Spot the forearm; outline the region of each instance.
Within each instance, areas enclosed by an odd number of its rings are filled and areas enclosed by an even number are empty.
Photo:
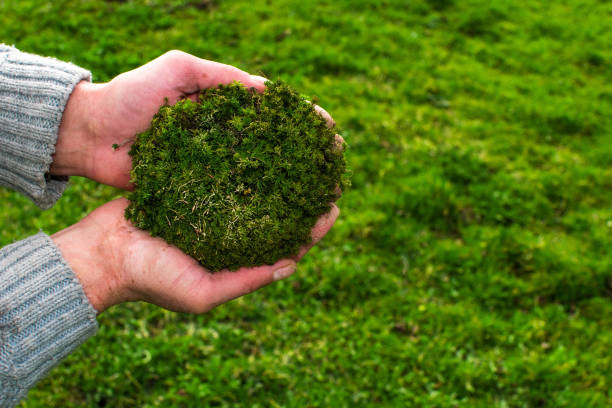
[[[62,176],[53,176],[49,172],[55,151],[62,117],[68,101],[77,84],[82,81],[88,81],[91,76],[89,72],[74,65],[49,58],[45,58],[21,52],[11,47],[0,45],[0,184],[22,193],[30,198],[40,207],[44,209],[51,207],[61,195],[66,187],[67,178]]]
[[[77,277],[63,257],[60,250],[49,237],[42,233],[0,249],[0,407],[13,407],[26,395],[28,389],[97,329],[96,312],[90,303]],[[51,174],[50,169],[55,157],[58,136],[68,101],[79,83],[87,84],[91,76],[89,72],[71,64],[20,52],[16,49],[0,44],[0,184],[22,193],[44,209],[51,207],[64,191],[69,173]],[[78,129],[72,125],[63,129],[74,135]],[[62,159],[59,164],[72,163]]]
[[[42,233],[0,249],[0,345],[0,407],[13,407],[27,394],[27,390],[36,382],[46,375],[48,371],[77,347],[97,331],[96,312],[90,304],[80,283],[65,261],[60,251],[49,237]]]

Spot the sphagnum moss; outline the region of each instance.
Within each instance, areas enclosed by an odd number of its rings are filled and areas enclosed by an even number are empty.
[[[176,246],[199,261],[203,266],[212,271],[273,263],[281,258],[295,255],[300,247],[311,240],[310,231],[319,217],[330,210],[330,202],[335,201],[337,188],[345,184],[345,163],[342,151],[336,144],[335,134],[307,101],[283,82],[268,83],[265,92],[259,94],[236,83],[202,91],[198,104],[186,98],[173,106],[162,106],[153,119],[150,129],[138,135],[129,153],[133,158],[132,179],[135,185],[125,216],[136,225]]]

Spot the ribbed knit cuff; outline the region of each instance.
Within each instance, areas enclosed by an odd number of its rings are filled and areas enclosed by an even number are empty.
[[[49,236],[41,233],[0,249],[0,407],[13,407],[27,394],[27,390],[61,360],[97,331],[96,312],[89,302],[80,283]]]
[[[67,177],[49,177],[48,172],[51,164],[63,112],[73,89],[82,80],[91,80],[91,73],[75,65],[53,59],[20,52],[15,48],[0,44],[0,184],[24,194],[42,209],[50,208],[59,198],[67,186]]]

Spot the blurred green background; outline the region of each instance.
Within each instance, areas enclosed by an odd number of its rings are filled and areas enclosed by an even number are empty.
[[[606,1],[432,0],[249,0],[68,0],[46,1],[0,1],[0,40],[23,50],[71,61],[93,71],[94,81],[105,81],[175,48],[289,82],[304,94],[316,96],[336,120],[347,143],[353,186],[339,202],[342,214],[329,236],[300,263],[297,275],[200,316],[171,313],[146,304],[125,304],[100,315],[100,331],[32,390],[24,407],[150,407],[154,406],[337,407],[609,407],[612,401],[612,5]],[[41,230],[52,233],[69,225],[121,192],[74,177],[70,189],[53,209],[42,213],[23,197],[0,188],[2,246]]]

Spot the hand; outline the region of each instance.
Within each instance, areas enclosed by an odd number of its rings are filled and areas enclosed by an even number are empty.
[[[234,298],[251,292],[274,281],[287,277],[295,271],[297,261],[330,230],[339,213],[338,208],[332,203],[330,212],[320,218],[312,231],[312,243],[302,248],[297,257],[280,260],[273,265],[239,269],[233,272],[225,271],[211,273],[202,267],[193,259],[160,238],[153,238],[148,233],[137,228],[124,218],[124,211],[129,201],[121,197],[100,207],[76,224],[55,234],[51,237],[83,286],[86,294],[95,310],[101,312],[115,304],[127,301],[145,300],[170,310],[194,313],[203,313]]]
[[[260,92],[265,89],[266,78],[252,75],[232,66],[202,59],[180,51],[173,50],[134,70],[122,74],[105,84],[93,84],[83,80],[76,86],[69,99],[63,114],[50,173],[59,176],[84,176],[101,183],[124,189],[133,189],[130,182],[131,160],[128,152],[135,135],[147,129],[154,115],[166,101],[171,105],[183,98],[197,99],[199,92],[203,89],[237,81]],[[315,105],[317,111],[331,128],[336,124],[324,109]],[[112,149],[115,144],[120,145],[119,149]],[[340,145],[343,140],[337,136]]]
[[[240,269],[235,272],[218,272],[212,275],[193,259],[159,238],[153,238],[126,221],[123,214],[128,200],[119,199],[102,206],[78,223],[51,236],[83,285],[85,292],[96,310],[100,312],[113,305],[124,301],[145,300],[171,310],[202,313],[222,303],[294,273],[296,263],[331,227],[339,212],[335,204],[331,204],[331,212],[319,219],[313,230],[311,244],[303,248],[295,258],[277,261],[274,265]],[[201,59],[179,51],[171,51],[139,68],[122,74],[105,84],[79,83],[73,92],[64,111],[54,158],[50,171],[54,175],[80,175],[118,188],[131,189],[130,179],[131,159],[128,153],[131,142],[136,134],[147,129],[153,116],[167,99],[170,105],[182,98],[196,99],[201,89],[238,81],[261,92],[265,89],[265,78],[250,75],[234,67]],[[332,128],[334,121],[326,111],[315,105],[317,111]],[[121,144],[121,148],[114,150],[112,144]],[[338,144],[342,147],[342,138],[337,136]]]
[[[180,51],[170,51],[145,65],[116,77],[108,83],[94,84],[83,81],[76,86],[64,111],[54,158],[50,171],[53,175],[75,175],[84,176],[99,182],[124,189],[131,189],[130,182],[131,159],[128,154],[129,146],[135,135],[147,129],[154,115],[167,98],[169,104],[173,104],[180,99],[186,97],[196,100],[199,90],[238,81],[261,92],[265,87],[265,78],[253,76],[232,66],[201,59]],[[114,151],[113,144],[122,145]]]

